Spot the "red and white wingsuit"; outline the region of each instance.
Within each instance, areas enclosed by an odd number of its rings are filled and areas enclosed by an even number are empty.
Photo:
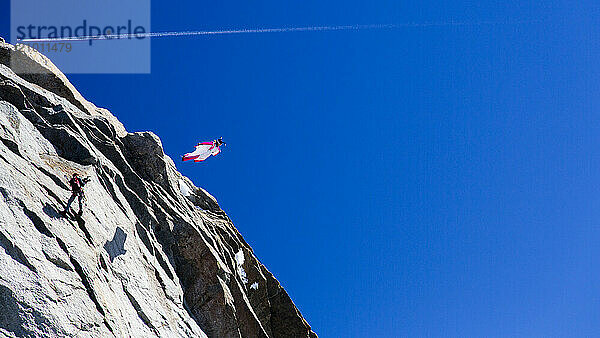
[[[182,161],[193,160],[196,162],[200,162],[205,160],[212,155],[216,155],[220,153],[220,147],[216,145],[216,142],[202,142],[197,145],[195,151],[186,154],[182,156]]]

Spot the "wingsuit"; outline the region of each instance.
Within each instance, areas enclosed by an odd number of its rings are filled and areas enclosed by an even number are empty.
[[[206,142],[198,143],[194,152],[188,153],[182,156],[182,161],[193,160],[196,162],[200,162],[205,160],[212,155],[214,156],[220,153],[220,147],[225,145],[221,137],[218,139],[211,142]]]

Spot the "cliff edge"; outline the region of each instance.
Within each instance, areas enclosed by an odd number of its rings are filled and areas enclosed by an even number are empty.
[[[0,40],[0,337],[28,336],[45,337],[67,336],[110,337],[317,337],[275,277],[258,260],[214,198],[178,172],[173,162],[164,152],[160,139],[151,132],[129,133],[112,113],[85,100],[69,81],[46,57],[31,49],[18,48]],[[81,218],[67,218],[60,215],[71,194],[65,178],[75,173],[91,178],[85,189],[87,203]]]

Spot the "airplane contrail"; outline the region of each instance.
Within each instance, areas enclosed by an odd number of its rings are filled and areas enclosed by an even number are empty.
[[[490,25],[509,24],[530,23],[533,21],[497,22],[460,22],[449,21],[445,22],[414,23],[392,24],[347,25],[327,26],[288,27],[278,28],[239,29],[229,30],[199,31],[163,32],[129,34],[112,34],[48,38],[38,38],[20,39],[21,42],[39,42],[62,41],[77,41],[100,40],[122,39],[135,38],[157,38],[157,37],[218,35],[241,34],[268,33],[297,32],[322,31],[364,30],[373,29],[388,29],[418,27],[464,26],[473,26]]]

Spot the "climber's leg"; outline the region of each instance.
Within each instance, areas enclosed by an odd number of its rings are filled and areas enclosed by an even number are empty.
[[[74,201],[77,196],[77,194],[73,193],[69,199],[67,204],[62,214],[65,215],[67,214],[73,201]]]
[[[83,194],[81,191],[78,195],[79,210],[78,215],[82,216],[81,215],[83,211]]]

